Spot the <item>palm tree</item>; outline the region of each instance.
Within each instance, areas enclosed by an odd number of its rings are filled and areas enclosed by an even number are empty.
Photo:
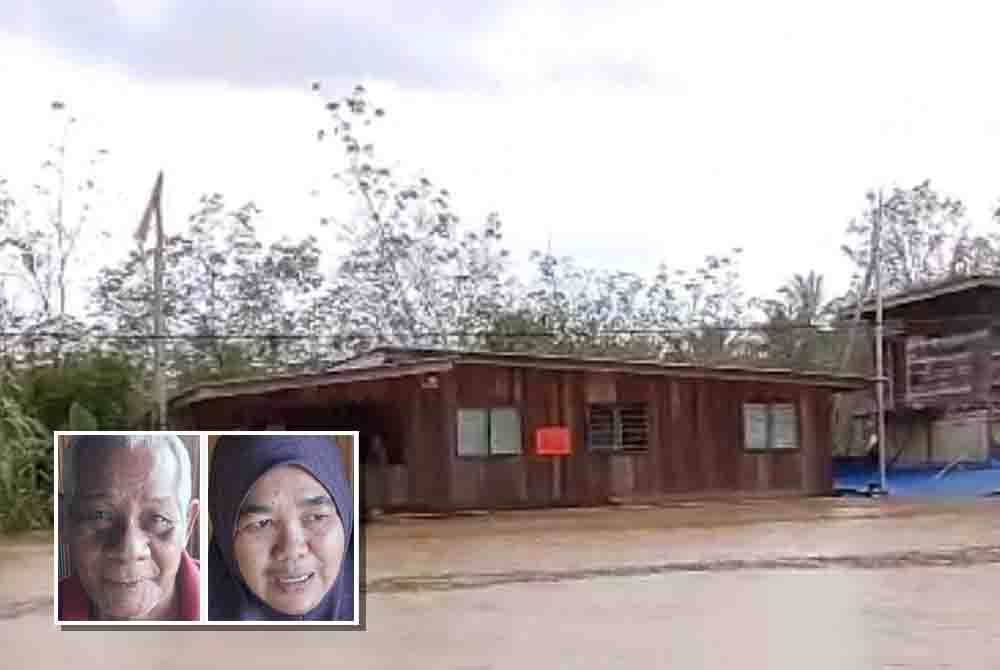
[[[766,338],[767,348],[771,356],[795,367],[815,367],[819,365],[821,335],[814,329],[829,321],[836,311],[836,301],[826,299],[823,276],[811,270],[807,275],[796,274],[777,290],[778,298],[765,301],[763,306],[768,318],[768,323],[774,330],[768,332]]]
[[[778,290],[778,294],[782,297],[786,315],[796,324],[805,325],[819,325],[831,316],[834,312],[834,302],[825,300],[824,287],[824,276],[811,271],[806,275],[796,274]]]

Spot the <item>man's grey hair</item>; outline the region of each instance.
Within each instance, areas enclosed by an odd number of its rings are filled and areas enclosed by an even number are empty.
[[[178,436],[169,434],[139,435],[83,435],[70,437],[67,448],[61,452],[63,459],[63,490],[68,511],[72,510],[79,484],[79,469],[78,465],[83,453],[95,448],[119,447],[163,449],[170,453],[177,465],[175,486],[176,496],[182,521],[186,524],[189,505],[192,497],[192,477],[190,457],[187,449]]]

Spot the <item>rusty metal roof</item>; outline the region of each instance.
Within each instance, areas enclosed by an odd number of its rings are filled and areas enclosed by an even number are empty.
[[[918,302],[936,299],[944,296],[977,289],[1000,290],[1000,276],[994,275],[973,275],[975,276],[956,277],[927,284],[883,297],[883,310],[887,311]],[[876,309],[876,303],[874,299],[870,299],[863,303],[862,313],[866,316],[873,316]],[[845,308],[841,313],[845,316],[852,314],[855,308]]]
[[[449,371],[457,366],[477,365],[571,371],[607,372],[651,376],[805,385],[843,391],[852,391],[867,388],[872,380],[863,375],[805,371],[777,368],[729,365],[710,365],[602,357],[588,357],[553,354],[504,353],[458,350],[382,347],[343,361],[324,371],[292,374],[283,374],[201,383],[184,390],[172,397],[170,403],[172,407],[182,407],[215,398],[262,394],[313,386],[323,386]]]

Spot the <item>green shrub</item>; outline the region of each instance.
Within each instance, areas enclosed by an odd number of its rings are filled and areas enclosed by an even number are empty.
[[[97,431],[99,428],[97,420],[91,412],[84,406],[75,401],[70,408],[67,429],[71,431]]]
[[[124,430],[130,428],[141,412],[142,395],[137,391],[138,372],[124,356],[94,353],[85,353],[66,360],[61,366],[37,367],[25,372],[22,378],[25,409],[51,430]],[[69,425],[83,418],[85,425]],[[81,413],[81,409],[86,410],[86,417]],[[91,426],[90,418],[95,425]]]
[[[53,512],[52,479],[53,445],[51,436],[42,424],[27,413],[22,405],[19,390],[9,379],[0,379],[0,531],[10,532],[51,526]]]

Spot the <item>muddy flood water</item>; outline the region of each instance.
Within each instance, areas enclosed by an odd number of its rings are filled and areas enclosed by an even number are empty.
[[[696,668],[1000,668],[1000,500],[954,503],[814,500],[674,505],[670,507],[589,509],[429,518],[395,517],[381,519],[365,527],[366,584],[364,631],[139,631],[58,631],[51,622],[52,538],[43,534],[0,542],[0,667],[151,668],[265,668],[313,664],[353,668]]]

